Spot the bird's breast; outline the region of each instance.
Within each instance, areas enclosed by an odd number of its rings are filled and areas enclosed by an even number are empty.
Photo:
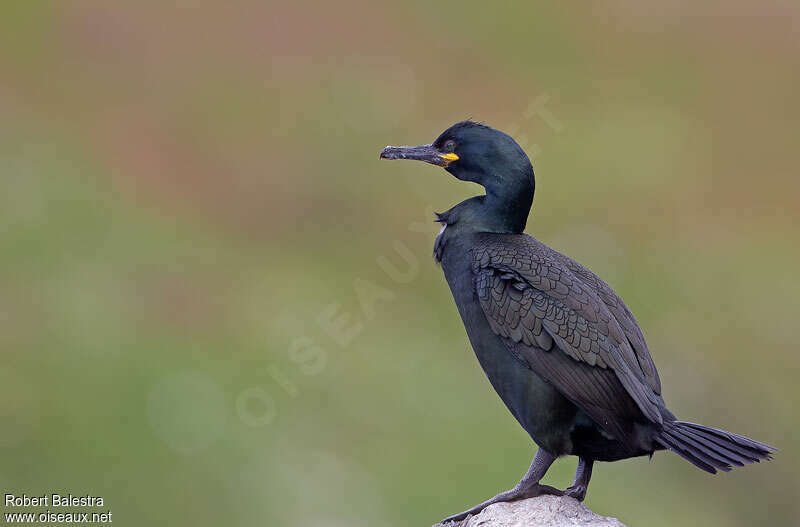
[[[446,228],[440,235],[442,248],[441,265],[477,359],[493,387],[514,416],[536,443],[554,453],[560,454],[569,452],[571,448],[569,435],[570,423],[574,415],[574,406],[552,387],[516,358],[508,349],[502,338],[493,332],[475,293],[473,281],[471,248],[473,240],[471,234],[458,234],[455,229]]]

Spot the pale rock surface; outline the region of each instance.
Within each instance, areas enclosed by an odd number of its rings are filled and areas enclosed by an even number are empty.
[[[596,514],[587,507],[573,498],[547,495],[513,502],[497,503],[489,506],[480,513],[459,523],[438,524],[433,527],[591,527],[626,527],[620,521],[615,518],[606,517]]]

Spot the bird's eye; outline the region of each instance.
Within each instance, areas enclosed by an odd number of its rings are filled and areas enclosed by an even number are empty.
[[[452,140],[448,140],[444,145],[443,149],[446,153],[450,153],[454,152],[455,148],[455,142]]]

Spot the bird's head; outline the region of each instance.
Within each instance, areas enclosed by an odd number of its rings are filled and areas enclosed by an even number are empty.
[[[467,121],[463,121],[453,125],[443,132],[433,143],[419,146],[387,146],[380,154],[381,159],[408,159],[422,161],[442,167],[458,179],[477,183],[485,187],[488,194],[511,199],[521,192],[532,195],[534,184],[534,172],[529,158],[515,140],[508,135],[483,124]]]

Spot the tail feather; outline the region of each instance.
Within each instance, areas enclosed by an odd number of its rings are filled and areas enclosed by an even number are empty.
[[[707,441],[698,439],[694,437],[686,430],[678,428],[674,434],[688,447],[694,448],[705,454],[721,466],[715,465],[722,470],[727,471],[731,469],[731,465],[743,466],[744,462],[737,456],[727,457],[722,448],[718,448],[715,444],[711,444]]]
[[[767,445],[759,444],[758,448],[754,448],[750,446],[743,446],[727,439],[716,436],[699,425],[695,425],[700,428],[687,427],[686,431],[711,443],[724,452],[730,457],[736,456],[745,463],[757,462],[763,458],[763,451],[767,450],[766,459],[770,458],[769,452],[775,449]]]
[[[742,466],[750,461],[751,456],[735,452],[713,441],[709,438],[701,435],[695,431],[688,428],[679,431],[689,441],[708,453],[715,452],[721,461],[727,462],[733,465]]]
[[[714,463],[697,455],[690,450],[682,447],[681,444],[668,434],[664,433],[655,438],[657,442],[661,444],[665,448],[670,450],[676,453],[691,463],[705,471],[712,473],[716,473]]]
[[[777,450],[770,446],[733,433],[697,424],[678,421],[663,422],[663,428],[655,438],[657,442],[707,472],[714,473],[718,470],[729,471],[733,465],[740,466],[751,463],[758,462],[763,459],[771,459],[770,453]]]
[[[770,452],[778,450],[773,447],[746,437],[726,431],[705,426],[693,423],[683,422],[679,423],[697,431],[701,431],[729,442],[747,447],[755,451],[763,452],[765,450],[768,456]]]

